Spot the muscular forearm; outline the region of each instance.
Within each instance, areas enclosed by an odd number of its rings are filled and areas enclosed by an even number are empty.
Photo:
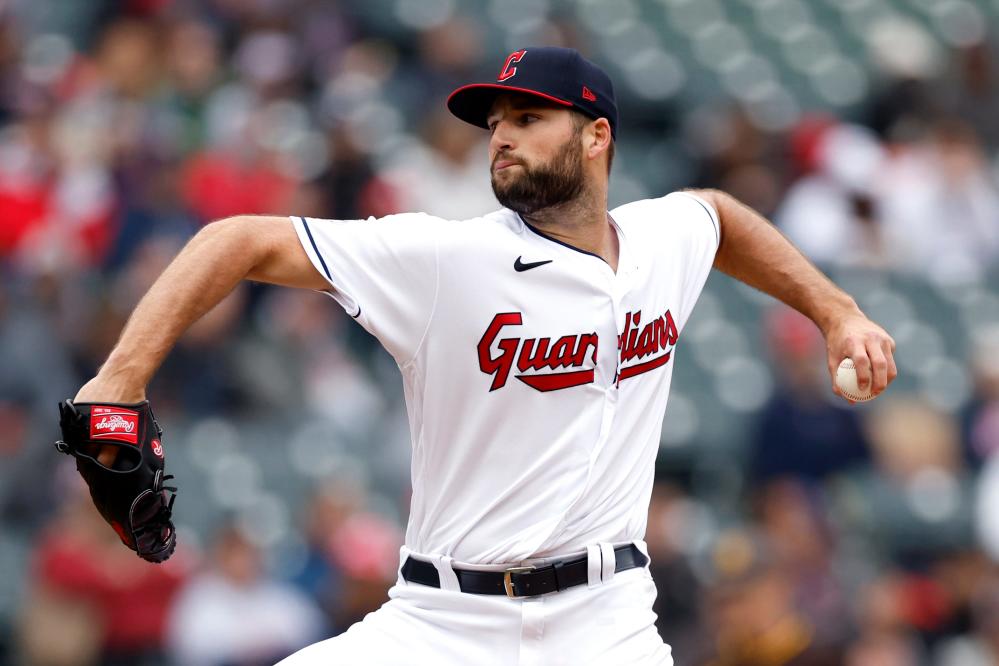
[[[244,279],[304,288],[325,289],[328,285],[314,268],[297,239],[297,234],[288,218],[243,216],[228,219],[208,225],[193,238],[156,281],[134,310],[117,344],[96,376],[84,385],[74,399],[79,402],[133,403],[144,400],[146,385],[181,335],[198,319],[216,305]],[[99,462],[107,466],[113,464],[118,448],[109,443],[96,452]]]
[[[835,382],[836,369],[844,358],[852,359],[857,370],[858,384],[863,390],[869,386],[876,396],[898,375],[893,356],[896,344],[886,331],[865,316],[852,298],[834,284],[809,261],[772,225],[760,215],[727,194],[712,190],[697,192],[713,204],[718,212],[721,225],[721,241],[714,265],[717,269],[782,301],[812,319],[826,338],[828,368],[834,391],[841,393]]]
[[[96,377],[83,387],[76,397],[78,401],[136,402],[144,399],[145,388],[154,373],[184,331],[231,292],[241,280],[246,279],[299,288],[328,289],[329,285],[312,265],[300,243],[291,221],[284,217],[240,216],[209,224],[193,238],[156,281],[134,310],[117,344]]]
[[[845,316],[856,315],[861,313],[853,299],[833,283],[795,248],[776,228],[756,212],[725,193],[710,190],[698,193],[712,202],[719,214],[722,231],[722,240],[714,264],[717,269],[780,300],[811,318],[824,333]]]
[[[143,400],[146,385],[178,339],[192,324],[229,294],[259,260],[258,247],[235,220],[225,220],[207,226],[194,237],[164,271],[141,300],[131,315],[116,345],[98,373],[104,391],[114,391],[119,395],[105,395],[101,400],[127,402]]]

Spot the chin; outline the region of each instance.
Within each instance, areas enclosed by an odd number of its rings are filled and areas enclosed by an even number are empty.
[[[509,201],[509,195],[512,188],[504,186],[497,187],[494,182],[493,192],[499,202]]]
[[[500,170],[492,172],[494,178],[499,177],[510,180],[528,177],[529,172],[526,166],[519,164],[514,164]]]
[[[494,191],[500,192],[504,192],[512,188],[514,184],[514,180],[509,177],[498,176],[494,174],[491,185]]]
[[[500,179],[509,180],[514,177],[515,177],[511,170],[515,165],[513,165],[497,171],[493,171],[491,175],[493,181]]]

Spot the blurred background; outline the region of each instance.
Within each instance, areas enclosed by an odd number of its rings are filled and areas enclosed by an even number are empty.
[[[309,642],[335,634],[380,604],[395,574],[408,501],[409,436],[397,368],[371,337],[321,294],[244,285],[187,333],[149,388],[181,492],[175,511],[182,547],[166,566],[147,566],[123,547],[90,506],[70,459],[55,453],[57,400],[73,395],[106,356],[133,305],[187,239],[210,220],[243,212],[354,218],[412,210],[461,219],[493,210],[483,133],[448,116],[442,103],[453,86],[494,74],[509,51],[531,44],[572,45],[606,67],[615,79],[622,120],[611,190],[612,205],[695,185],[725,189],[770,217],[897,339],[900,377],[883,399],[854,407],[833,399],[821,339],[810,322],[721,275],[712,276],[679,345],[648,528],[661,632],[680,664],[999,665],[999,59],[998,0],[88,0],[0,0],[0,664],[267,665]]]

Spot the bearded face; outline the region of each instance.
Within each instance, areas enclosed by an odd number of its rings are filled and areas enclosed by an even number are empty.
[[[501,172],[493,171],[491,181],[494,194],[502,205],[522,215],[530,215],[539,210],[563,204],[574,199],[582,192],[584,185],[584,168],[581,142],[582,128],[576,125],[572,136],[562,144],[550,160],[539,163],[518,162],[518,166],[508,167]],[[509,159],[509,155],[498,153],[494,160]]]

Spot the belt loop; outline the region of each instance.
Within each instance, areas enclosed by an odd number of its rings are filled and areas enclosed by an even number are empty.
[[[556,591],[560,591],[564,588],[561,580],[560,582],[560,575],[562,570],[564,566],[564,561],[560,560],[553,563],[553,574],[555,582]]]
[[[650,557],[647,543],[644,540],[638,539],[633,541],[633,545],[644,555],[646,559],[645,568],[649,568],[651,561],[651,557]]]
[[[453,557],[441,555],[439,556],[434,556],[432,562],[438,572],[440,581],[440,586],[442,590],[457,591],[461,591],[458,579],[452,565]]]
[[[601,571],[602,567],[601,560],[601,550],[599,546],[590,544],[587,548],[587,568],[588,580],[587,582],[588,588],[594,588],[601,584]]]
[[[601,572],[601,579],[603,583],[607,583],[611,581],[614,576],[616,567],[616,555],[613,544],[602,542],[599,545],[601,552],[602,565]]]
[[[400,554],[399,565],[397,569],[397,584],[408,584],[402,574],[402,568],[405,564],[411,553],[410,549],[405,545],[400,546]]]

